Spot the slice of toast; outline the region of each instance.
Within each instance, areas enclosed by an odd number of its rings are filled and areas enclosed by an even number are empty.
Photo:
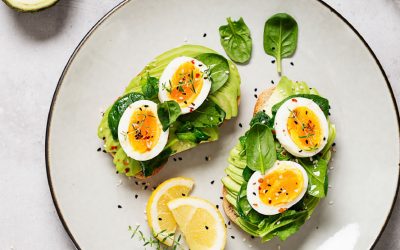
[[[272,86],[263,91],[258,97],[255,106],[254,105],[253,115],[257,113],[258,112],[263,111],[264,108],[268,102],[270,97],[275,89],[275,86]],[[223,208],[225,213],[230,220],[236,224],[237,224],[237,220],[239,217],[235,210],[235,209],[228,201],[225,197],[227,193],[226,189],[224,186],[222,190],[223,204]]]
[[[143,180],[151,177],[159,173],[164,166],[167,162],[164,163],[164,164],[158,167],[153,171],[152,175],[148,176],[144,176],[143,172],[141,171],[137,173],[134,177],[138,179]],[[237,98],[237,101],[239,107],[240,101],[240,94]],[[115,154],[111,152],[109,152],[109,153],[113,159],[115,155]],[[202,143],[206,143],[209,141],[206,141]]]

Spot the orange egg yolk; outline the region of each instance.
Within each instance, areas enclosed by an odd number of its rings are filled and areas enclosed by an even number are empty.
[[[156,115],[145,105],[134,111],[131,117],[128,130],[129,141],[134,150],[140,153],[144,153],[149,151],[154,148],[158,141],[161,133],[161,129],[158,123],[158,119]]]
[[[278,168],[270,173],[259,179],[258,182],[260,183],[259,188],[259,195],[260,199],[264,204],[274,206],[280,206],[285,205],[296,199],[300,194],[304,183],[304,179],[301,171],[297,169],[293,168],[288,168],[283,166]]]
[[[287,129],[290,136],[292,140],[301,150],[305,150],[310,151],[315,150],[319,145],[321,141],[322,133],[322,129],[317,115],[313,111],[306,107],[298,107],[290,111],[290,115],[287,121]]]
[[[194,101],[200,92],[202,88],[203,84],[203,74],[197,66],[196,66],[194,61],[186,62],[180,65],[172,77],[169,83],[170,84],[169,95],[170,99],[174,100],[179,103],[181,107],[185,107],[192,106]]]

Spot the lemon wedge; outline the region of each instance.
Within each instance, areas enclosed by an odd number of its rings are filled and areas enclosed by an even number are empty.
[[[178,198],[173,200],[168,203],[168,207],[172,213],[173,217],[178,225],[183,234],[188,245],[191,250],[217,250],[224,249],[226,242],[226,230],[225,223],[221,214],[214,205],[207,201],[202,199],[191,197],[184,197],[182,198]]]
[[[160,241],[170,247],[174,242],[174,236],[177,226],[175,220],[172,215],[167,205],[170,201],[180,197],[188,196],[189,192],[192,190],[194,183],[193,179],[182,177],[178,177],[167,180],[158,186],[152,193],[147,204],[146,209],[147,218],[149,226],[151,229],[154,236]]]

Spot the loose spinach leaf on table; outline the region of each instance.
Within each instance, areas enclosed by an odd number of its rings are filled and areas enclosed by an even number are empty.
[[[118,128],[119,122],[124,112],[128,107],[131,104],[136,101],[145,99],[144,95],[143,95],[139,93],[133,92],[125,95],[117,100],[113,105],[108,115],[108,120],[109,128],[110,128],[113,139],[117,141],[118,139]]]
[[[141,88],[144,95],[147,99],[152,99],[157,97],[159,89],[158,84],[159,84],[159,80],[155,77],[151,77],[150,75],[147,75],[147,77],[143,78],[144,82]]]
[[[180,115],[181,111],[180,107],[178,103],[174,101],[167,101],[158,105],[157,113],[163,128],[163,131],[166,131],[172,123],[174,123]]]
[[[260,171],[263,175],[267,169],[271,168],[277,159],[274,140],[271,129],[264,125],[257,123],[251,127],[246,136],[246,146],[247,166],[251,169],[255,171]]]
[[[298,37],[298,27],[297,23],[294,18],[289,15],[285,13],[278,13],[269,18],[266,22],[264,28],[264,39],[263,44],[265,53],[272,56],[276,58],[277,69],[278,73],[282,73],[281,64],[281,60],[288,57],[292,56],[296,50]]]
[[[250,31],[248,27],[244,21],[242,17],[238,21],[234,21],[229,17],[227,19],[228,25],[224,25],[219,28],[220,38],[220,42],[228,56],[234,61],[240,63],[244,63],[250,60],[252,49],[252,41]]]
[[[205,64],[208,68],[209,72],[208,71],[208,76],[211,80],[212,83],[210,93],[213,93],[219,89],[228,81],[230,73],[229,64],[227,60],[227,59],[220,55],[213,53],[205,53],[197,56],[196,59],[200,61]]]
[[[225,118],[225,113],[217,104],[212,101],[208,99],[199,107],[199,108],[190,113],[180,116],[178,120],[183,123],[190,122],[193,126],[194,127],[200,128],[207,127],[212,127],[220,125],[224,120]]]

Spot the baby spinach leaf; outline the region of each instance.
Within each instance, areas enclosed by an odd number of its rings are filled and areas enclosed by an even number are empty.
[[[306,98],[311,100],[315,102],[321,109],[324,113],[326,117],[330,114],[329,113],[330,105],[328,100],[318,95],[310,94],[298,94],[296,95],[292,95],[284,99],[278,103],[273,106],[271,110],[272,110],[273,117],[274,116],[283,103],[290,99],[292,99],[298,97]]]
[[[276,58],[277,69],[278,73],[281,73],[281,60],[288,57],[292,56],[296,50],[298,37],[298,27],[297,23],[294,18],[289,15],[285,13],[278,13],[269,18],[266,22],[264,28],[264,40],[263,44],[265,53],[272,56]]]
[[[215,92],[219,89],[228,81],[230,73],[229,66],[227,59],[220,55],[213,53],[205,53],[197,56],[196,59],[200,61],[205,64],[208,68],[209,72],[208,71],[208,76],[205,76],[210,78],[212,83],[210,93],[214,93]]]
[[[172,148],[166,147],[161,153],[154,158],[146,161],[139,161],[143,174],[146,177],[151,176],[156,169],[160,167],[168,161],[169,156],[173,153],[171,149]]]
[[[113,105],[108,115],[108,124],[113,138],[116,142],[118,139],[118,128],[119,122],[124,112],[128,107],[131,104],[139,100],[142,100],[146,98],[142,95],[142,94],[134,92],[125,95],[117,100]]]
[[[250,127],[251,127],[255,124],[261,124],[269,126],[270,126],[272,129],[271,118],[264,112],[261,111],[256,113],[250,122]]]
[[[181,111],[180,107],[178,103],[174,101],[167,101],[157,105],[158,106],[157,113],[163,128],[163,131],[166,131],[172,123],[174,123],[180,115]]]
[[[199,107],[199,108],[188,114],[187,114],[180,116],[178,120],[185,123],[185,122],[189,122],[195,127],[199,128],[208,127],[212,127],[220,125],[224,120],[225,118],[225,112],[216,104],[212,101],[208,99]]]
[[[326,196],[327,192],[328,183],[328,179],[327,170],[328,162],[322,158],[313,159],[316,161],[312,161],[308,158],[298,158],[299,162],[307,172],[309,180],[308,189],[308,194],[318,198],[322,198]]]
[[[145,79],[145,83],[142,86],[142,91],[144,95],[147,99],[152,99],[157,97],[159,89],[158,84],[159,84],[159,80],[156,78],[149,75],[146,75],[148,76],[143,79]]]
[[[243,183],[237,197],[237,210],[240,217],[252,224],[256,224],[256,225],[262,221],[264,216],[252,208],[247,198],[247,182],[246,182],[244,183]]]
[[[234,61],[240,63],[244,63],[250,60],[252,49],[252,41],[250,31],[248,27],[244,21],[242,17],[237,21],[232,21],[230,17],[227,19],[228,25],[224,25],[219,28],[220,38],[220,42],[228,56]]]
[[[248,182],[254,172],[254,171],[250,169],[250,168],[246,166],[243,171],[242,175],[244,180],[247,182]]]
[[[274,140],[270,127],[269,129],[266,125],[258,124],[254,124],[250,129],[247,135],[246,144],[247,166],[251,169],[255,171],[260,171],[263,175],[267,169],[271,168],[277,159]]]
[[[195,142],[193,143],[199,143],[202,141],[207,141],[210,137],[203,129],[194,127],[190,122],[188,122],[183,125],[179,126],[179,127],[175,132],[175,133],[179,140]]]

